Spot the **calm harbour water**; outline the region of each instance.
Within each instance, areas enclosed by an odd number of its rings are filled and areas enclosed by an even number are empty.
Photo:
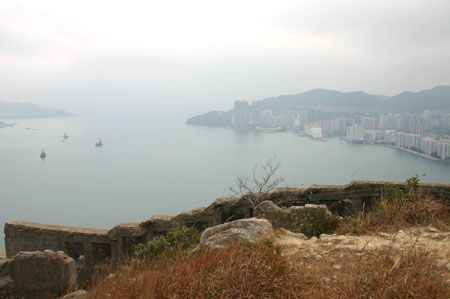
[[[139,222],[157,214],[175,215],[180,212],[209,204],[218,197],[229,195],[228,186],[232,185],[234,176],[249,174],[253,165],[263,162],[275,154],[282,164],[279,174],[287,179],[282,185],[291,187],[305,187],[315,184],[346,184],[353,180],[403,181],[416,174],[427,174],[422,180],[427,182],[450,183],[450,163],[434,161],[395,149],[364,145],[350,144],[334,139],[323,142],[316,141],[290,133],[254,133],[237,132],[229,129],[186,126],[183,118],[100,118],[75,116],[63,118],[15,120],[16,127],[0,129],[0,223],[2,240],[4,222],[18,220],[83,227],[110,228],[122,222]],[[47,151],[47,158],[43,161],[39,156],[42,147]],[[105,146],[96,149],[95,144],[100,136]],[[63,143],[64,131],[71,136]],[[4,250],[4,243],[0,241],[0,248]]]

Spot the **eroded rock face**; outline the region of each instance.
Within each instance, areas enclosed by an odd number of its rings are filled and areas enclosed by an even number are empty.
[[[249,218],[234,221],[212,227],[204,231],[201,237],[199,247],[204,248],[219,249],[237,242],[251,242],[253,243],[265,239],[274,240],[275,235],[271,225],[268,221],[264,219]]]
[[[264,201],[255,208],[254,215],[256,218],[267,219],[272,225],[274,229],[279,229],[281,228],[301,233],[311,237],[316,229],[314,226],[322,223],[326,223],[326,217],[331,215],[331,214],[326,205],[307,204],[304,206],[294,206],[287,208],[281,208],[271,201]]]
[[[55,252],[51,250],[46,250],[43,252],[30,252],[22,251],[15,255],[9,264],[9,269],[10,275],[13,281],[13,291],[16,296],[20,298],[39,298],[47,295],[54,296],[59,296],[64,293],[70,288],[76,286],[76,264],[74,260],[61,251]]]

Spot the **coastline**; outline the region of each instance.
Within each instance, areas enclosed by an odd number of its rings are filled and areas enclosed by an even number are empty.
[[[354,143],[338,137],[332,137],[334,136],[319,138],[313,138],[312,136],[304,135],[299,134],[291,130],[285,130],[278,128],[273,129],[267,128],[269,129],[255,128],[257,129],[242,130],[245,131],[253,131],[263,133],[274,133],[289,132],[293,133],[298,136],[303,137],[307,137],[315,141],[326,142],[328,138],[337,138],[343,141],[347,142]],[[403,148],[391,145],[374,143],[373,143],[364,142],[359,144],[371,145],[375,146],[386,147],[400,150],[417,155],[431,160],[445,162],[450,163],[450,160],[448,160],[437,158],[418,152],[405,148]],[[224,127],[222,128],[227,128],[237,130],[231,127]]]
[[[427,158],[431,160],[445,162],[450,162],[450,160],[446,160],[437,158],[427,155],[423,153],[418,152],[405,148],[390,145],[382,144],[368,143],[366,144],[373,145],[383,147],[394,148],[392,149],[397,149],[414,154],[422,157]]]

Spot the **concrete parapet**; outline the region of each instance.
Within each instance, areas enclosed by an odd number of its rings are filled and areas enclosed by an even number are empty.
[[[294,206],[281,208],[271,201],[264,201],[254,209],[254,217],[268,220],[274,229],[278,229],[282,228],[288,230],[302,233],[310,237],[314,234],[310,225],[324,223],[327,221],[326,216],[332,216],[326,205],[307,204],[304,206]]]
[[[47,296],[59,297],[71,288],[76,288],[76,264],[74,260],[61,251],[55,252],[51,250],[45,250],[44,252],[34,251],[35,252],[22,251],[15,255],[9,264],[9,269],[10,275],[13,281],[13,294],[19,298],[44,298]]]
[[[78,263],[82,263],[90,267],[95,263],[99,261],[99,255],[104,255],[111,256],[110,252],[111,243],[108,237],[108,230],[84,228],[76,228],[63,226],[42,224],[30,222],[14,221],[5,224],[5,237],[6,253],[7,257],[12,257],[21,251],[43,251],[48,249],[56,251],[64,251]],[[99,247],[109,248],[109,253],[99,253]]]
[[[388,188],[404,188],[407,184],[403,182],[358,181],[353,181],[346,185],[316,185],[306,188],[280,188],[269,194],[268,199],[280,206],[302,206],[306,204],[325,204],[334,213],[342,216],[355,215],[363,209],[370,210],[374,201],[379,199],[383,196]],[[444,202],[450,206],[450,184],[420,183],[421,189],[424,193]]]

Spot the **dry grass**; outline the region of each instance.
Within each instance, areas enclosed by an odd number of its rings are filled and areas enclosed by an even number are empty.
[[[205,251],[193,256],[180,251],[173,256],[161,255],[156,261],[143,263],[125,267],[113,277],[100,280],[90,292],[90,298],[450,298],[450,290],[444,279],[433,265],[431,256],[426,253],[411,250],[401,255],[383,252],[348,252],[335,250],[320,258],[316,255],[304,256],[280,254],[279,248],[275,248],[266,242],[255,245],[236,245],[217,251]]]
[[[376,251],[372,252],[368,251],[346,254],[339,252],[332,253],[325,259],[305,261],[304,265],[309,266],[309,271],[305,278],[311,282],[314,286],[308,294],[310,298],[450,298],[450,289],[446,279],[433,264],[432,258],[428,253],[415,251],[412,249],[402,254],[398,253],[389,253]],[[340,265],[340,269],[332,268],[336,265]]]
[[[448,206],[441,202],[436,200],[424,190],[419,187],[400,192],[399,190],[394,190],[386,194],[378,201],[374,205],[370,212],[362,212],[355,218],[346,218],[339,226],[336,231],[337,234],[343,234],[347,233],[356,234],[364,234],[382,231],[387,231],[391,232],[402,228],[420,225],[423,226],[431,225],[447,231],[450,227],[450,210]]]
[[[292,270],[288,265],[288,258],[280,254],[271,246],[263,243],[256,245],[235,245],[219,251],[204,251],[197,255],[189,255],[180,250],[173,256],[164,254],[154,261],[138,263],[133,266],[126,267],[113,278],[108,278],[101,281],[91,292],[92,298],[245,298],[272,298],[277,295],[289,298],[297,287]]]
[[[281,252],[284,248],[275,247],[269,242],[263,242],[255,245],[247,244],[237,244],[218,251],[205,251],[189,254],[182,250],[172,250],[164,252],[155,259],[136,261],[130,266],[124,266],[111,277],[100,279],[89,292],[89,298],[342,298],[450,298],[450,289],[447,270],[434,265],[435,256],[427,252],[417,250],[414,246],[402,251],[395,249],[381,250],[364,250],[358,251],[333,248],[308,248],[303,253],[289,254]],[[416,179],[408,182],[408,188],[404,190],[393,190],[375,204],[371,212],[361,213],[357,219],[346,219],[340,225],[337,232],[362,234],[383,231],[393,231],[410,226],[421,225],[432,225],[438,228],[448,230],[450,226],[450,210],[446,205],[433,199],[420,189]]]

